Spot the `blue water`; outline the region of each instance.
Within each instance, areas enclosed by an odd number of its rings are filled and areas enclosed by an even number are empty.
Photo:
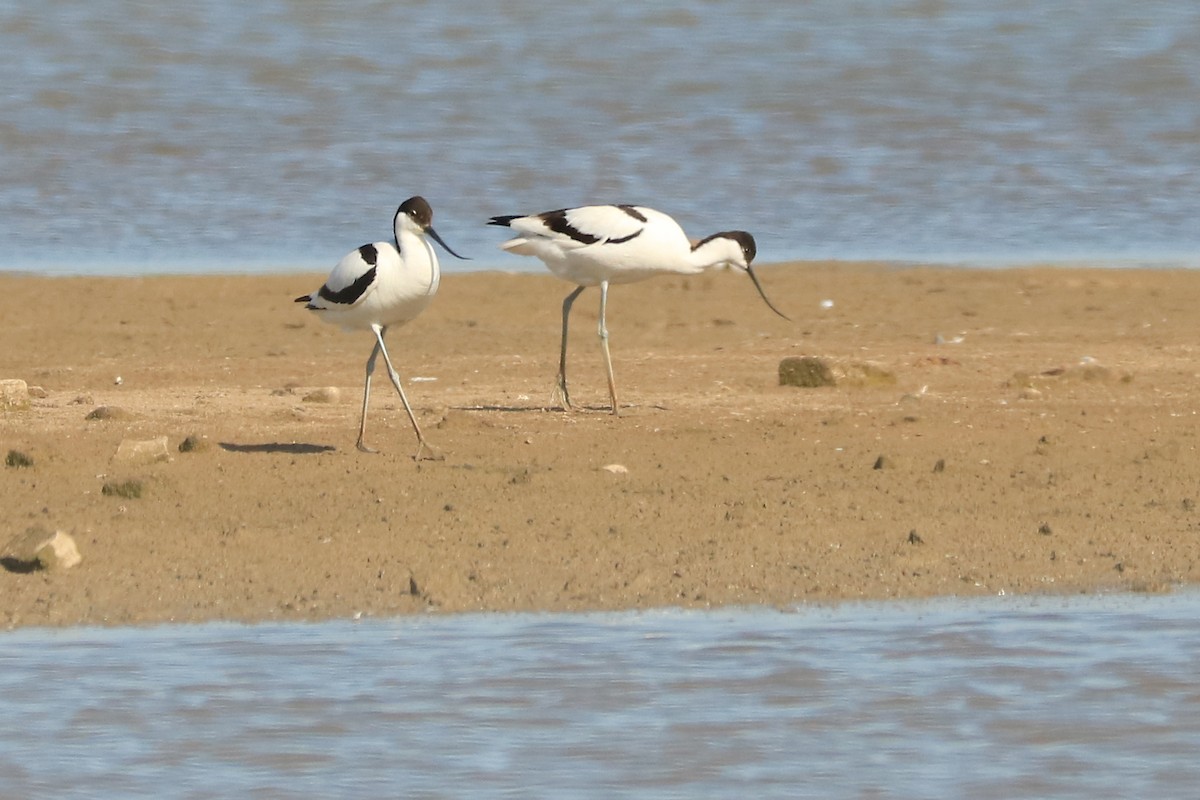
[[[1200,594],[1171,596],[946,600],[929,603],[849,604],[793,610],[670,611],[587,615],[462,615],[245,627],[225,624],[137,629],[22,630],[0,635],[0,797],[688,797],[1109,798],[1194,796],[1200,781]]]
[[[449,268],[539,268],[495,249],[503,234],[482,224],[490,215],[611,201],[644,203],[673,213],[695,235],[739,226],[756,234],[762,262],[797,258],[872,258],[978,264],[1053,260],[1196,265],[1200,257],[1200,3],[1160,0],[1042,3],[1035,0],[827,0],[788,4],[748,2],[573,3],[288,2],[163,4],[141,0],[46,0],[0,7],[0,268],[94,273],[326,269],[354,246],[389,236],[393,210],[410,193],[429,197],[443,238],[476,261]]]
[[[1043,3],[1032,0],[814,0],[804,3],[571,3],[287,2],[166,4],[128,0],[48,0],[0,7],[0,269],[88,274],[326,269],[353,246],[387,236],[396,204],[415,192],[432,200],[441,236],[475,261],[446,268],[540,268],[496,251],[503,232],[482,225],[488,216],[591,202],[637,202],[673,212],[694,235],[740,226],[757,235],[761,261],[830,257],[982,264],[1038,261],[1200,265],[1200,4],[1160,0]],[[972,797],[1190,797],[1200,785],[1200,598],[1184,596],[959,601],[798,609],[593,615],[440,616],[302,625],[23,630],[0,635],[0,797]]]

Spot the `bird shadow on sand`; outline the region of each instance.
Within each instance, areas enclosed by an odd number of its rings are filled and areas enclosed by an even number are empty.
[[[12,557],[7,556],[0,559],[0,566],[7,572],[19,574],[28,574],[33,572],[40,567],[36,561],[32,562],[22,561]]]
[[[588,405],[576,405],[569,409],[559,405],[514,405],[490,404],[486,405],[452,406],[451,410],[466,412],[532,413],[583,414],[595,414],[612,415],[611,406],[606,404]],[[623,412],[634,410],[642,407],[635,404],[620,404],[618,411]],[[659,404],[644,407],[660,410],[668,410],[666,406]]]
[[[466,412],[492,412],[515,413],[533,413],[561,411],[561,408],[555,408],[542,405],[515,405],[493,404],[479,404],[481,405],[452,406],[450,410]]]
[[[317,454],[336,451],[335,446],[306,443],[267,443],[245,444],[222,442],[218,446],[227,452],[246,453],[263,453],[301,455]]]

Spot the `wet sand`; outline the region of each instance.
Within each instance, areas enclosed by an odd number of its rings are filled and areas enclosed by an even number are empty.
[[[84,563],[63,572],[0,572],[0,626],[120,624],[177,621],[303,619],[437,612],[701,607],[948,595],[1165,590],[1200,579],[1200,461],[1196,454],[1200,272],[1058,268],[983,270],[805,263],[761,267],[763,286],[794,323],[771,315],[744,275],[718,273],[614,287],[607,314],[622,414],[612,417],[595,331],[597,292],[586,292],[574,308],[570,373],[575,412],[548,409],[557,365],[561,300],[570,287],[545,274],[445,275],[440,295],[422,318],[389,334],[390,350],[425,432],[444,460],[414,462],[415,437],[385,373],[377,373],[367,436],[380,455],[355,450],[363,369],[372,337],[327,326],[290,301],[320,285],[323,275],[47,279],[1,274],[0,379],[18,378],[35,387],[30,409],[0,412],[0,451],[24,453],[33,465],[0,467],[0,544],[34,524],[73,535]],[[821,357],[849,379],[831,388],[779,386],[778,363],[791,356]],[[144,464],[116,457],[122,441],[167,437],[170,459]],[[330,385],[341,390],[338,403],[305,398]],[[132,481],[142,488],[137,498],[102,491]]]

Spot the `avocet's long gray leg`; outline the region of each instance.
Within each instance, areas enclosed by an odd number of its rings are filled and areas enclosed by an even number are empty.
[[[616,395],[614,375],[608,341],[608,332],[605,321],[608,286],[608,281],[601,281],[600,286],[601,295],[600,299],[598,332],[604,357],[611,403],[611,411],[612,415],[618,415],[618,403]]]
[[[562,329],[560,355],[560,363],[556,388],[556,400],[560,399],[565,409],[571,409],[566,377],[566,367],[569,313],[576,298],[583,292],[586,287],[580,285],[564,299],[562,309]]]
[[[363,452],[373,453],[378,452],[366,445],[364,440],[371,380],[377,357],[381,351],[381,338],[376,341],[366,365],[366,374],[365,378],[360,426],[356,447]]]
[[[390,379],[399,394],[405,409],[418,439],[418,448],[413,460],[420,460],[423,450],[427,449],[431,452],[429,457],[434,459],[438,458],[432,447],[428,444],[421,431],[415,415],[403,390],[400,378],[391,361],[384,342],[384,335],[386,328],[373,323],[372,328],[376,336],[378,349],[383,355]]]

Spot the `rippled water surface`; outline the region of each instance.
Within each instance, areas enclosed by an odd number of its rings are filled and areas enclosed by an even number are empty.
[[[585,615],[465,615],[315,624],[215,625],[139,629],[23,630],[0,635],[0,796],[323,797],[747,797],[1108,798],[1193,796],[1200,783],[1200,594],[1174,596],[971,600],[804,608],[790,612],[747,610]]]
[[[365,2],[158,3],[133,0],[46,0],[0,7],[0,268],[85,272],[327,268],[352,247],[387,236],[397,202],[415,192],[430,197],[444,238],[476,261],[451,268],[536,266],[496,251],[501,232],[481,225],[488,216],[603,201],[645,203],[673,213],[696,235],[740,226],[758,235],[762,261],[807,257],[964,260],[973,263],[1053,258],[1196,264],[1200,255],[1200,4],[1170,0],[1047,3],[1030,0],[819,0],[808,2],[541,3]]]

